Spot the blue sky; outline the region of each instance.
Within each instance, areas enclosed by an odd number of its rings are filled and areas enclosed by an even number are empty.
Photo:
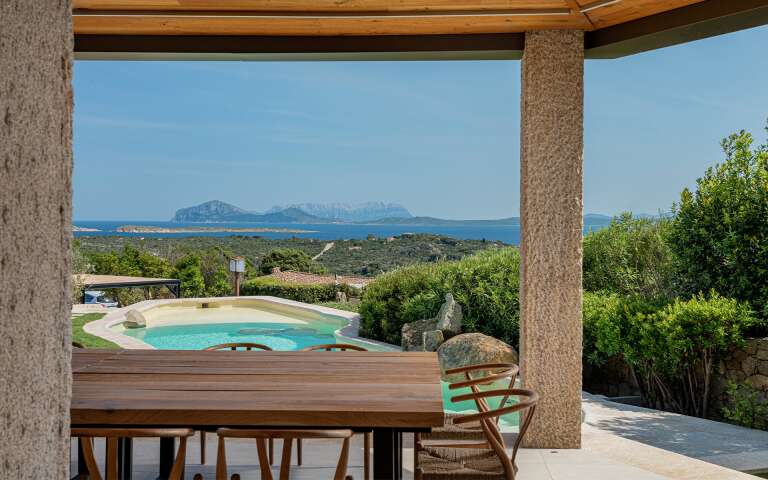
[[[307,202],[357,202],[376,200],[402,203],[415,214],[451,218],[498,218],[519,214],[519,126],[520,62],[111,62],[79,61],[75,63],[74,184],[74,215],[76,219],[153,220],[170,218],[176,209],[217,198],[251,210],[264,210],[276,204]],[[722,159],[718,140],[735,130],[748,129],[763,143],[768,106],[768,56],[761,55],[761,45],[768,45],[768,26],[616,60],[589,60],[585,67],[585,212],[614,214],[623,210],[650,213],[668,209],[684,186],[691,186],[707,167]]]

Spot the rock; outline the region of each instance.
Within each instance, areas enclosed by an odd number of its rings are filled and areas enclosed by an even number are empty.
[[[342,303],[346,303],[348,300],[346,293],[342,291],[337,291],[335,297],[336,302]]]
[[[439,346],[444,342],[444,336],[442,330],[432,330],[423,333],[423,351],[429,352],[433,352],[437,351]]]
[[[453,295],[450,293],[445,294],[445,301],[441,307],[436,318],[437,322],[437,329],[442,331],[446,339],[459,334],[461,331],[463,316],[461,306],[455,302]]]
[[[759,360],[768,360],[768,350],[762,349],[756,351],[756,358]]]
[[[746,380],[756,389],[763,390],[768,389],[768,376],[757,374],[759,375],[755,375],[751,376]]]
[[[401,332],[401,346],[403,351],[424,351],[423,336],[426,331],[434,330],[433,319],[424,319],[405,324],[403,326]]]
[[[491,363],[518,363],[518,354],[513,347],[495,338],[479,333],[467,333],[455,336],[443,343],[437,351],[442,371],[453,368],[476,364]],[[450,378],[443,373],[443,378],[448,381],[456,381],[464,377],[454,376]]]
[[[760,374],[768,376],[768,361],[764,360],[758,363],[758,371]]]
[[[142,313],[136,310],[129,310],[126,314],[126,319],[123,323],[123,326],[130,329],[135,328],[142,328],[146,326],[146,320]]]
[[[742,361],[741,366],[742,371],[747,375],[751,375],[756,372],[758,363],[756,359],[751,357],[748,357]]]

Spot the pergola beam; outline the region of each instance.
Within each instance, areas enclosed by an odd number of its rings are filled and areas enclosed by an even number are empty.
[[[600,59],[617,58],[742,30],[768,24],[768,0],[709,0],[618,25],[589,32],[585,34],[585,50],[587,58]]]

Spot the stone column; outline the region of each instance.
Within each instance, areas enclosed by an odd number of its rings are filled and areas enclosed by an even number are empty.
[[[580,448],[582,362],[582,206],[583,142],[583,31],[558,31],[538,31],[526,33],[522,69],[521,126],[521,334],[520,339],[522,382],[524,387],[537,391],[542,396],[526,440],[528,446],[542,448]]]
[[[0,479],[67,479],[69,470],[70,340],[70,297],[71,179],[71,75],[73,40],[71,26],[71,3],[67,0],[1,0],[0,5],[0,433]]]

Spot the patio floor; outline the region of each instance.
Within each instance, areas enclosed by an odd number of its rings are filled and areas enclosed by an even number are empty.
[[[662,480],[666,479],[739,480],[755,480],[752,476],[636,442],[586,425],[583,436],[584,448],[580,450],[552,450],[524,449],[519,452],[519,480]],[[304,442],[304,467],[294,467],[291,478],[301,480],[332,479],[335,463],[338,457],[339,443],[332,441],[315,440]],[[243,480],[255,480],[260,478],[253,441],[227,441],[229,474],[239,473]],[[134,480],[154,480],[157,474],[158,452],[157,440],[137,440],[134,444]],[[206,480],[215,480],[216,435],[208,435],[207,450],[208,456],[206,465],[199,465],[199,434],[190,440],[187,458],[186,478],[190,480],[195,473],[202,473]],[[349,473],[357,480],[362,480],[362,436],[356,435],[353,440]],[[412,479],[412,435],[405,435],[404,479]],[[103,458],[103,444],[97,442],[97,458]],[[73,473],[76,466],[76,457],[73,447],[71,468]],[[279,458],[279,442],[276,442],[276,459]]]

